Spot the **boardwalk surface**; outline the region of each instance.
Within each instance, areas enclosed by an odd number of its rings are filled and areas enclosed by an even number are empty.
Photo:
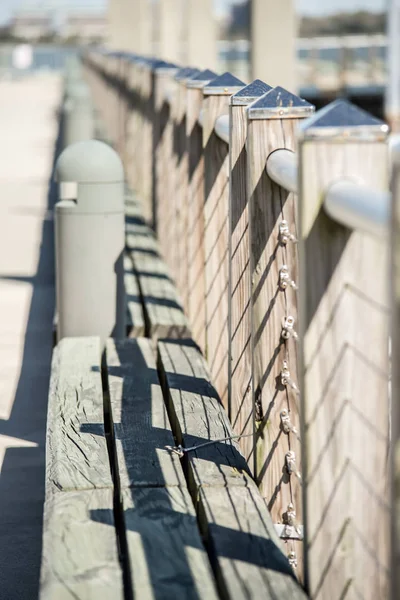
[[[13,81],[0,81],[0,591],[0,597],[9,600],[35,600],[37,596],[40,564],[44,486],[46,408],[52,346],[52,324],[54,305],[53,227],[51,208],[54,201],[54,188],[49,187],[55,146],[58,133],[58,110],[61,94],[61,82],[58,76],[45,74]]]

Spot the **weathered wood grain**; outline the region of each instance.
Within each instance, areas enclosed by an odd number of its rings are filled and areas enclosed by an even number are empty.
[[[206,322],[205,311],[205,277],[204,266],[205,262],[204,239],[204,161],[202,137],[203,133],[198,121],[203,102],[203,90],[190,88],[187,91],[187,114],[186,119],[188,151],[188,207],[187,212],[188,216],[187,227],[187,268],[188,272],[187,287],[187,312],[194,339],[201,349],[205,352],[205,326]]]
[[[224,590],[225,597],[239,600],[264,598],[269,599],[305,599],[306,595],[294,576],[292,569],[283,551],[281,543],[275,532],[273,524],[265,502],[261,497],[255,484],[244,487],[202,487],[199,493],[199,508],[200,522],[215,569],[220,588]]]
[[[212,440],[216,440],[233,435],[229,421],[215,389],[211,382],[207,365],[199,350],[191,340],[182,341],[162,340],[158,344],[158,358],[160,375],[167,394],[168,410],[174,432],[178,442],[187,448]],[[247,485],[249,478],[247,466],[236,442],[228,440],[202,448],[187,455],[187,462],[191,484],[196,489],[204,485]]]
[[[42,563],[41,567],[40,600],[97,600],[113,598],[120,600],[124,600],[123,579],[119,560],[113,510],[113,489],[96,489],[51,494],[47,496],[44,511]]]
[[[218,598],[210,565],[200,537],[192,501],[186,488],[170,487],[123,490],[122,500],[128,545],[134,598],[152,599],[156,598],[165,599],[186,598],[196,600],[205,600]]]
[[[234,598],[301,598],[305,597],[278,542],[266,505],[248,471],[246,463],[235,440],[219,442],[187,453],[183,459],[188,472],[189,486],[197,511],[200,525],[217,578],[221,597]],[[209,440],[215,440],[233,435],[227,416],[210,381],[206,363],[194,343],[163,340],[158,343],[159,369],[168,399],[168,410],[176,440],[186,448],[196,446]]]
[[[125,252],[124,259],[124,279],[127,307],[127,333],[129,337],[136,337],[143,336],[145,331],[145,325],[142,304],[138,282],[133,271],[133,262],[129,255]]]
[[[46,452],[46,480],[47,494],[55,491],[80,490],[111,487],[112,484],[103,423],[103,398],[100,365],[100,357],[101,351],[99,338],[66,338],[60,341],[54,351],[52,365],[48,410]]]
[[[247,167],[246,154],[247,122],[246,107],[252,102],[272,88],[259,80],[255,80],[230,98],[229,114],[230,118],[229,173],[229,306],[228,326],[229,346],[228,368],[229,416],[235,432],[239,434],[250,434],[254,432],[255,425],[254,404],[252,394],[251,314],[250,305],[250,255],[249,232],[249,209],[247,193]],[[239,444],[251,469],[254,465],[254,437],[245,437],[240,440]]]
[[[127,246],[133,261],[136,275],[138,280],[144,307],[146,326],[146,335],[156,339],[162,337],[172,337],[183,338],[190,337],[190,328],[175,286],[169,275],[169,270],[161,257],[158,243],[152,230],[146,226],[132,224],[127,235]]]
[[[157,146],[155,150],[156,188],[157,233],[162,255],[172,273],[175,265],[171,263],[171,254],[173,246],[176,242],[170,234],[173,230],[174,204],[174,172],[172,168],[173,156],[173,122],[170,104],[167,100],[167,94],[174,82],[173,78],[174,72],[162,70],[156,72],[157,83],[156,88],[156,109],[158,113],[158,127],[159,133]]]
[[[188,303],[188,212],[189,208],[188,201],[188,174],[189,162],[187,142],[187,97],[186,80],[177,81],[176,102],[174,114],[174,148],[176,165],[175,178],[175,195],[174,199],[176,208],[175,213],[176,235],[174,240],[176,248],[176,254],[174,260],[176,272],[175,279],[183,304],[184,309],[187,311]]]
[[[301,339],[304,423],[302,441],[307,448],[304,478],[306,509],[306,576],[311,596],[326,599],[334,597],[361,597],[366,600],[388,597],[389,530],[388,483],[389,414],[388,387],[388,267],[387,240],[379,240],[358,231],[351,231],[332,221],[325,214],[321,205],[328,186],[339,179],[350,177],[374,189],[386,190],[388,186],[387,163],[387,147],[384,141],[365,141],[365,126],[361,127],[359,141],[356,130],[351,141],[343,141],[342,133],[346,125],[342,115],[343,129],[339,128],[335,137],[313,141],[307,140],[307,129],[300,149],[303,168],[300,195],[301,258],[300,291],[302,335]]]
[[[228,275],[229,271],[228,262],[228,240],[229,236],[228,217],[229,195],[228,176],[229,146],[214,133],[214,125],[218,116],[228,112],[229,95],[211,95],[204,98],[203,140],[205,173],[204,223],[205,273],[206,346],[206,355],[217,390],[225,407],[228,408]]]
[[[230,178],[229,233],[230,237],[229,250],[229,294],[230,310],[229,333],[229,354],[228,369],[230,398],[229,413],[234,432],[249,434],[254,431],[254,406],[251,390],[251,341],[250,306],[250,254],[248,228],[248,212],[246,180],[246,148],[247,126],[246,105],[230,106],[231,143],[229,148]],[[247,437],[240,440],[239,444],[251,469],[253,469],[254,458],[253,457],[254,441],[252,437]]]
[[[254,472],[262,494],[266,498],[274,523],[279,523],[289,504],[293,504],[298,521],[302,524],[302,508],[301,487],[298,477],[288,474],[285,464],[285,454],[290,451],[295,451],[297,471],[301,472],[301,457],[298,434],[284,432],[281,421],[282,411],[286,411],[294,428],[299,432],[299,396],[292,387],[282,385],[281,374],[286,360],[293,381],[298,388],[297,362],[295,343],[293,339],[285,341],[282,337],[282,319],[291,315],[297,325],[297,293],[289,286],[284,292],[279,285],[279,273],[282,266],[287,264],[291,279],[297,282],[298,274],[296,247],[291,241],[285,245],[281,243],[279,227],[283,220],[287,221],[291,232],[296,236],[295,196],[275,184],[268,176],[265,168],[266,160],[270,153],[279,148],[295,150],[296,144],[295,129],[298,125],[299,118],[282,119],[250,119],[248,123],[247,154],[250,248],[251,301],[252,338],[251,349],[253,367],[253,397],[255,405],[256,433],[256,451],[254,457]],[[301,544],[291,540],[286,540],[286,553],[295,551],[299,567],[301,563]]]
[[[178,456],[168,451],[165,447],[175,445],[158,377],[152,341],[148,339],[140,338],[125,340],[108,340],[106,350],[107,372],[111,415],[114,441],[119,467],[119,484],[122,488],[129,487],[157,487],[179,485],[186,486]]]
[[[391,376],[392,393],[391,414],[392,429],[391,466],[392,471],[391,476],[391,534],[392,538],[391,551],[391,599],[395,600],[400,584],[400,369],[393,369]],[[392,358],[392,365],[398,365],[400,360],[400,232],[400,165],[397,147],[393,155],[393,167],[391,187],[392,199],[391,246],[390,250],[391,256],[391,321],[390,325],[392,335],[391,340]]]

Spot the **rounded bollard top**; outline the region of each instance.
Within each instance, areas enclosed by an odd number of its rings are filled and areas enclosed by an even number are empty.
[[[124,171],[122,162],[119,156],[110,146],[103,142],[96,140],[88,140],[75,143],[69,146],[62,152],[57,161],[55,171],[56,180],[60,183],[65,182],[88,183],[115,183],[124,181]]]

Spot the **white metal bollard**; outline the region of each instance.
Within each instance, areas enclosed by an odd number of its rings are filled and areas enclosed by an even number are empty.
[[[124,225],[124,173],[122,163],[117,153],[105,143],[94,140],[75,143],[63,151],[56,164],[56,178],[60,185],[60,199],[55,208],[57,309],[58,313],[57,338],[96,335],[101,337],[103,344],[109,336],[120,338],[125,337],[125,296],[123,270],[123,253],[125,244]]]
[[[64,148],[76,142],[90,140],[94,137],[94,115],[90,92],[88,85],[83,80],[70,82],[66,91],[66,96],[63,108],[64,115],[63,140]]]

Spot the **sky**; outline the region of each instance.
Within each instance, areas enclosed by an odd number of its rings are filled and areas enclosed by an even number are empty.
[[[386,4],[386,0],[295,0],[299,14],[306,15],[325,15],[341,11],[370,10],[375,12],[384,10]],[[39,6],[51,2],[48,0],[0,0],[0,23],[3,23],[10,19],[13,10],[17,8],[31,4],[35,4]],[[103,8],[107,5],[107,0],[52,0],[51,4],[55,6],[67,6],[72,8],[76,7]],[[232,3],[232,0],[215,0],[218,12],[223,11],[228,5]]]

